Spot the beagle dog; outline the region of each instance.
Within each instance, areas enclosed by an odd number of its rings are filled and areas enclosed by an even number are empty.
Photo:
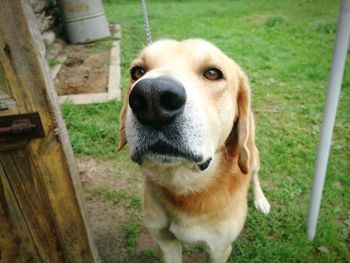
[[[161,261],[174,263],[182,262],[181,242],[207,248],[209,262],[226,262],[231,252],[231,244],[237,237],[243,228],[247,213],[247,193],[251,178],[253,182],[254,202],[257,209],[265,214],[270,213],[270,206],[261,188],[258,177],[259,163],[259,156],[255,141],[255,131],[254,120],[251,108],[250,89],[246,75],[238,65],[212,44],[200,39],[191,39],[183,41],[163,40],[155,42],[144,49],[138,58],[131,63],[130,72],[131,76],[120,117],[120,149],[129,143],[129,152],[131,159],[139,165],[144,176],[144,223],[153,238],[159,244]]]

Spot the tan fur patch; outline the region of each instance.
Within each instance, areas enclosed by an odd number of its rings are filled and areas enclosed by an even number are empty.
[[[220,170],[218,170],[216,175],[213,175],[213,179],[209,185],[205,188],[193,193],[184,195],[179,195],[166,188],[162,187],[161,190],[169,203],[177,209],[192,214],[200,214],[211,213],[217,211],[223,211],[225,208],[233,203],[238,203],[244,196],[250,180],[249,176],[243,174],[237,166],[237,157],[225,156],[223,151]]]

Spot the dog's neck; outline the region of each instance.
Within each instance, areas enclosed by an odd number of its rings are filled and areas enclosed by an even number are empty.
[[[248,187],[249,178],[241,172],[237,164],[237,156],[231,156],[223,149],[217,153],[207,170],[200,172],[199,171],[193,172],[185,168],[181,168],[174,170],[167,170],[160,176],[150,173],[151,170],[143,169],[145,176],[146,183],[152,185],[152,189],[159,194],[173,206],[178,209],[186,212],[207,213],[222,209],[232,202],[232,198],[237,198],[234,196],[247,196],[243,193],[237,193],[237,189],[243,190]],[[241,188],[241,183],[248,186]],[[158,169],[158,175],[160,174]]]

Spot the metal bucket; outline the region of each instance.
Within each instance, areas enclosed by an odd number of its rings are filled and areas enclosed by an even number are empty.
[[[105,37],[110,36],[110,32],[106,18],[104,12],[103,6],[101,0],[59,0],[58,4],[63,14],[65,30],[67,36],[67,40],[71,43],[85,43],[100,39]]]

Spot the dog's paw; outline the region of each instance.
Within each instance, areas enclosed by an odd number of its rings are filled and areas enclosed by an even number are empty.
[[[256,208],[259,212],[261,212],[266,215],[270,213],[271,207],[268,201],[264,195],[262,195],[254,200],[254,204]]]

